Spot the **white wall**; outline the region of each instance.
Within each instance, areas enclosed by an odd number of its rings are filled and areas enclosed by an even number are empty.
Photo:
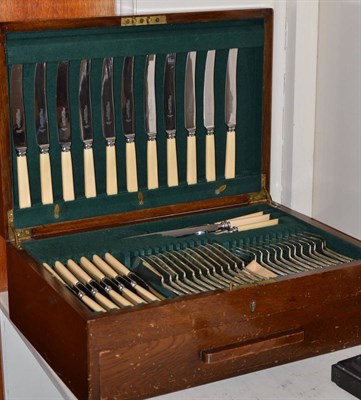
[[[314,172],[313,213],[314,217],[350,234],[361,239],[361,57],[361,4],[360,0],[346,1],[332,1],[322,0],[320,4],[317,91],[315,158]]]

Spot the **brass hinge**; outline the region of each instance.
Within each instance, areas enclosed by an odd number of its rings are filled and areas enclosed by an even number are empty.
[[[14,226],[14,215],[13,210],[9,210],[8,213],[8,217],[9,237],[10,241],[15,243],[15,246],[20,249],[21,249],[21,243],[25,241],[31,240],[32,236],[32,232],[31,228],[27,228],[15,229]]]
[[[147,15],[145,16],[134,16],[122,17],[121,20],[121,26],[137,26],[154,25],[165,24],[167,23],[167,19],[166,15]]]
[[[266,175],[262,173],[261,178],[261,190],[260,192],[250,193],[249,196],[248,201],[249,199],[249,204],[263,203],[266,202],[270,204],[272,203],[272,199],[266,187]]]

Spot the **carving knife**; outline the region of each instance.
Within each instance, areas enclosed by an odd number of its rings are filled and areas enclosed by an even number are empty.
[[[225,121],[228,128],[227,135],[226,144],[225,167],[225,178],[230,179],[235,177],[236,142],[235,137],[236,120],[237,102],[237,84],[236,80],[237,68],[237,62],[238,48],[233,48],[229,50],[226,76],[225,99]]]
[[[81,61],[80,66],[79,91],[79,110],[80,132],[84,147],[84,175],[85,197],[90,198],[96,196],[96,188],[95,173],[93,151],[93,139],[92,118],[91,95],[90,79],[91,67],[91,60],[86,59]]]
[[[61,159],[62,179],[63,201],[70,201],[75,199],[74,192],[73,175],[71,151],[71,135],[70,112],[69,106],[68,85],[69,65],[68,61],[62,61],[58,64],[57,75],[57,99],[56,97],[58,140],[61,147]]]
[[[147,144],[147,175],[148,189],[153,189],[158,188],[158,167],[156,137],[157,133],[156,118],[156,109],[155,86],[155,69],[156,55],[147,55],[145,71],[145,105],[145,126],[148,139]]]
[[[50,145],[46,96],[46,63],[38,63],[35,67],[35,95],[34,104],[35,124],[36,138],[37,144],[40,150],[40,167],[41,189],[41,198],[43,204],[49,204],[53,203],[52,179],[51,172],[51,168],[49,152]]]
[[[126,141],[126,183],[128,192],[134,192],[138,191],[137,168],[136,159],[135,136],[135,120],[134,97],[134,56],[128,56],[124,58],[122,80],[121,104],[122,112],[123,131]]]
[[[214,72],[215,54],[215,50],[209,50],[207,54],[205,70],[203,101],[203,115],[204,125],[206,129],[206,152],[205,156],[206,164],[206,181],[215,181],[216,177],[215,168],[215,151],[214,128]]]
[[[185,81],[184,105],[185,115],[185,126],[188,132],[187,135],[187,182],[189,185],[197,183],[197,166],[196,143],[196,107],[195,84],[195,75],[196,53],[197,52],[193,51],[188,53],[186,62]]]
[[[10,87],[11,99],[11,114],[12,122],[13,140],[16,151],[17,159],[17,177],[18,185],[19,207],[24,208],[31,206],[31,202],[29,182],[27,160],[27,153],[26,130],[25,115],[23,99],[23,64],[17,64],[12,66]]]
[[[164,80],[163,94],[164,108],[164,124],[167,135],[167,183],[169,187],[176,186],[178,185],[178,166],[177,161],[176,138],[176,103],[175,80],[176,58],[176,53],[168,53],[165,61]]]
[[[114,106],[113,83],[113,58],[104,58],[103,62],[102,73],[101,105],[102,119],[102,125],[103,135],[106,141],[106,191],[108,195],[113,195],[118,193],[117,178],[116,156],[115,143],[116,138]]]

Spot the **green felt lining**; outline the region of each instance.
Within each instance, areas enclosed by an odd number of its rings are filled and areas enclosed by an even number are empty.
[[[264,32],[263,20],[249,20],[139,27],[127,27],[84,29],[79,30],[12,33],[7,35],[7,59],[10,74],[11,64],[24,62],[24,89],[28,150],[28,165],[31,191],[32,207],[27,209],[18,209],[18,200],[15,150],[13,151],[14,225],[19,228],[53,223],[192,201],[259,191],[261,186],[262,138],[263,40]],[[35,139],[34,114],[34,74],[35,62],[47,61],[47,97],[50,137],[50,147],[54,200],[60,209],[59,219],[54,217],[54,205],[42,206],[40,192],[39,154]],[[57,62],[63,59],[70,59],[70,74],[69,78],[72,133],[72,155],[76,201],[65,203],[62,199],[60,149],[57,138],[56,115],[56,74]],[[123,136],[120,110],[121,74],[124,55],[136,55],[135,66],[135,81],[136,145],[139,189],[144,196],[144,204],[139,204],[137,193],[126,193],[125,166],[125,141]],[[119,194],[111,197],[105,194],[105,141],[102,135],[100,103],[102,57],[114,56],[114,88],[117,140],[116,144]],[[79,67],[81,58],[92,58],[92,70],[91,74],[95,167],[96,171],[97,197],[89,200],[84,197],[83,148],[79,133],[78,99]],[[177,52],[176,79],[178,169],[180,184],[177,188],[168,188],[166,179],[166,138],[163,122],[163,77],[165,54],[170,51]],[[146,159],[147,139],[144,127],[144,71],[146,54],[157,53],[156,67],[157,139],[159,181],[160,189],[147,191]],[[197,50],[196,78],[197,132],[197,156],[198,184],[193,186],[186,185],[186,130],[184,126],[184,80],[187,51]],[[237,81],[236,178],[228,181],[224,179],[224,165],[226,134],[227,129],[224,121],[225,75],[229,47],[238,47]],[[203,89],[206,54],[208,49],[217,49],[215,69],[215,126],[217,181],[208,184],[205,179],[205,129],[203,125]],[[220,194],[216,194],[216,189],[226,182],[228,188]]]

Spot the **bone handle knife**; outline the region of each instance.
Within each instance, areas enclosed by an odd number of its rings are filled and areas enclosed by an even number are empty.
[[[28,172],[27,159],[26,155],[22,156],[17,156],[17,171],[18,189],[19,203],[19,207],[22,208],[30,207],[31,205],[30,191],[29,182]]]
[[[95,173],[94,162],[93,149],[94,148],[90,147],[88,148],[84,148],[84,177],[85,193],[85,197],[88,198],[95,197],[96,195],[96,186]]]
[[[214,134],[206,134],[206,178],[207,182],[214,181],[215,181],[216,177],[215,168],[215,145]]]
[[[52,204],[53,202],[52,181],[51,172],[50,157],[48,152],[43,152],[45,153],[40,153],[40,167],[41,189],[41,198],[43,204]]]
[[[235,130],[230,130],[227,132],[226,141],[225,166],[225,177],[226,179],[230,179],[235,178],[235,164],[236,156],[235,158],[236,150],[235,152],[236,145],[235,134]]]

